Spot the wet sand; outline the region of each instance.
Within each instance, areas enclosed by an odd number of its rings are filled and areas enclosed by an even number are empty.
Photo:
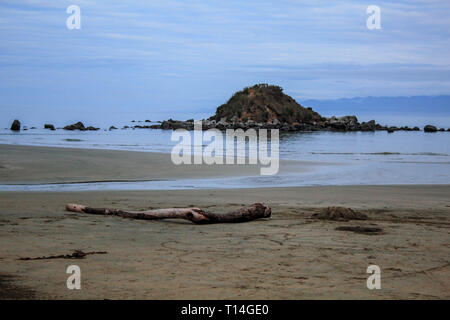
[[[147,152],[66,148],[8,145],[0,144],[0,184],[32,184],[55,183],[89,182],[128,181],[139,181],[176,179],[215,178],[241,176],[254,176],[260,174],[260,165],[183,165],[173,165],[170,154]],[[299,172],[310,172],[314,167],[327,166],[327,163],[317,163],[305,161],[290,161],[282,160],[280,164],[280,173]]]
[[[413,186],[344,186],[248,189],[155,191],[39,192],[0,192],[0,299],[235,299],[450,299],[450,185],[417,185]],[[69,158],[59,159],[49,148],[39,156],[33,151],[35,147],[16,147],[23,153],[19,159],[15,150],[1,156],[1,182],[6,183],[21,181],[55,181],[105,179],[118,167],[121,178],[128,179],[139,172],[132,167],[127,171],[121,159],[136,159],[124,151],[119,159],[108,156],[117,152],[101,151],[84,153],[74,148]],[[138,210],[155,208],[197,206],[210,211],[225,212],[257,201],[272,206],[273,216],[269,219],[237,224],[198,225],[178,220],[152,221],[131,220],[110,216],[96,216],[65,211],[64,206],[68,201],[98,207],[111,207]],[[344,206],[353,208],[368,215],[368,220],[340,222],[317,219],[311,216],[328,206]],[[89,255],[82,259],[19,260],[20,258],[70,254],[77,249],[87,252],[104,250],[108,253]],[[381,267],[381,290],[367,290],[367,267],[373,263]],[[81,268],[81,290],[68,290],[66,268],[74,264]],[[383,229],[381,233],[372,235],[336,230],[346,226],[375,227]],[[147,177],[163,177],[162,168],[171,166],[161,161],[161,168],[154,165]],[[101,171],[101,163],[107,161],[113,167]],[[73,167],[67,167],[67,161],[73,161]],[[45,159],[52,164],[44,165]]]

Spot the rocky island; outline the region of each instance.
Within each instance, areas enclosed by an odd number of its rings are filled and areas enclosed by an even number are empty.
[[[237,92],[224,104],[218,107],[215,114],[208,119],[202,119],[202,128],[206,130],[214,128],[221,130],[232,129],[247,129],[251,128],[258,129],[278,129],[282,131],[317,131],[321,130],[336,131],[369,131],[382,130],[393,132],[398,130],[419,131],[419,127],[391,127],[380,125],[373,120],[360,123],[356,116],[330,117],[324,117],[309,107],[304,107],[288,95],[284,94],[282,88],[275,85],[257,84]],[[136,128],[165,129],[177,129],[182,128],[190,130],[194,129],[194,120],[181,121],[169,119],[159,124],[144,126],[136,126]]]

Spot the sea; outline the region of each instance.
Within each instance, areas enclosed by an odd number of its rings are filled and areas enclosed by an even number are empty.
[[[270,176],[260,176],[222,178],[127,182],[99,182],[89,183],[0,185],[0,191],[71,191],[94,190],[158,190],[228,188],[258,188],[304,186],[345,185],[402,185],[425,184],[450,184],[450,132],[426,133],[422,131],[397,131],[390,134],[384,131],[368,132],[336,132],[320,131],[309,132],[280,133],[279,154],[280,159],[306,161],[324,165],[312,166],[310,170]],[[177,141],[172,141],[172,130],[146,129],[128,129],[108,130],[107,126],[97,131],[83,131],[47,130],[40,128],[17,132],[13,132],[6,128],[0,130],[0,144],[40,146],[66,148],[106,149],[166,153],[170,162],[170,153]],[[149,123],[135,121],[127,125],[144,125]],[[239,148],[248,148],[245,144]]]

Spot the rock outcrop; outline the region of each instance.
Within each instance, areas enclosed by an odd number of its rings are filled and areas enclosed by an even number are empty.
[[[85,127],[83,123],[81,122],[77,122],[77,123],[66,126],[62,129],[66,130],[70,130],[91,131],[96,131],[100,129],[92,126]]]
[[[77,123],[65,126],[63,129],[66,130],[82,130],[80,131],[86,130],[86,129],[83,123],[81,122],[77,122]]]
[[[437,128],[434,126],[430,125],[426,125],[424,128],[424,131],[427,132],[437,132]]]
[[[44,129],[48,129],[53,131],[54,129],[55,131],[55,128],[53,124],[45,124],[44,127]]]
[[[12,122],[10,129],[10,130],[15,131],[20,131],[21,125],[20,121],[16,119]]]
[[[265,84],[258,84],[251,87],[244,88],[242,91],[237,92],[224,104],[218,107],[215,114],[208,120],[238,122],[246,122],[250,120],[258,123],[265,122],[271,123],[276,122],[293,124],[300,123],[311,123],[323,120],[321,116],[310,108],[305,108],[298,103],[291,97],[283,93],[282,87]]]

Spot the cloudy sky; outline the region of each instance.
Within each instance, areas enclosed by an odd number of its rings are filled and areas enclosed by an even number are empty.
[[[301,101],[305,99],[329,99],[364,96],[405,96],[450,94],[450,4],[448,0],[371,1],[305,0],[267,1],[205,0],[91,1],[0,0],[0,108],[6,111],[40,110],[44,112],[129,110],[174,111],[208,111],[225,102],[235,90],[257,83],[273,83],[282,86],[288,94]],[[66,28],[67,8],[71,3],[81,7],[81,30],[70,30]],[[366,7],[377,4],[381,9],[381,30],[368,30]]]

